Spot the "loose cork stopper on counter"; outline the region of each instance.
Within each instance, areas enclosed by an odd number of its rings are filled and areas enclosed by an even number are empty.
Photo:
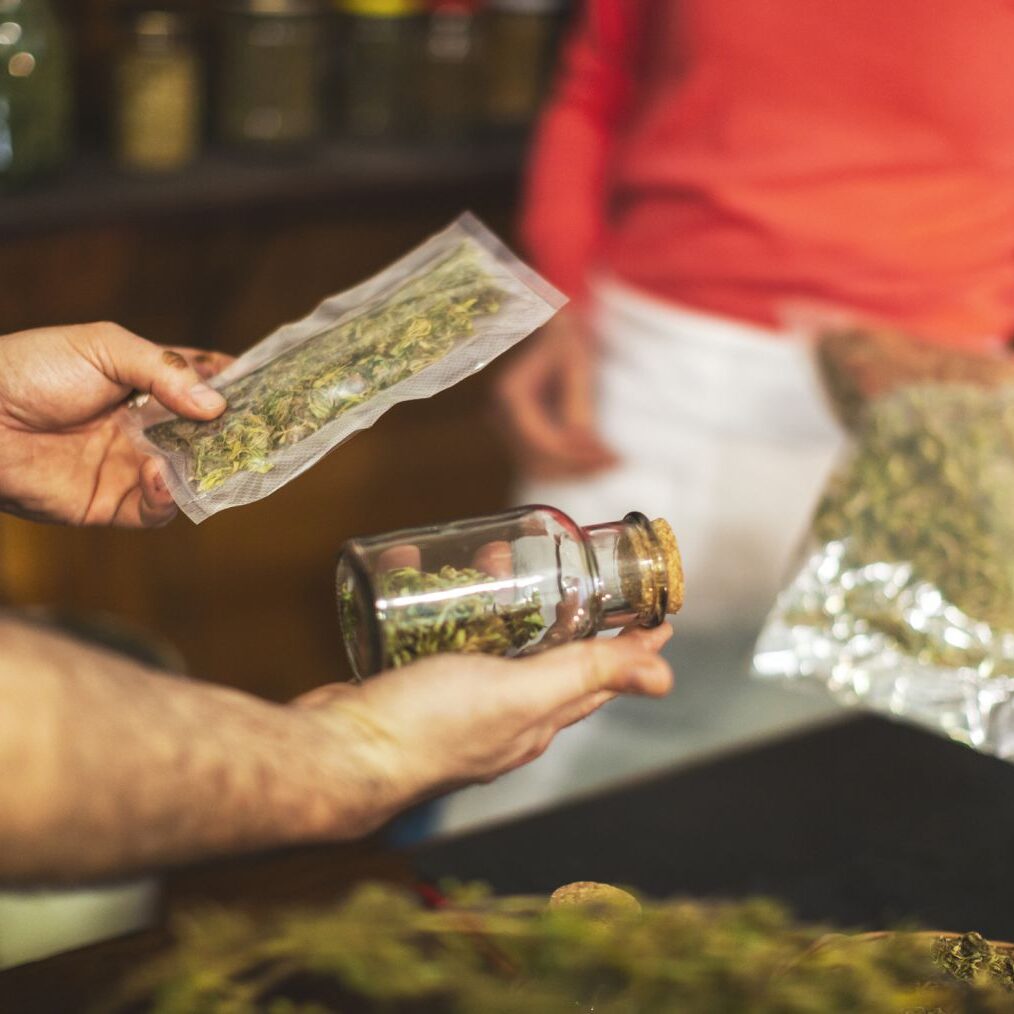
[[[674,615],[681,609],[684,599],[684,576],[680,552],[676,538],[668,522],[662,519],[651,520],[650,526],[663,552],[667,572],[668,594],[667,612]]]
[[[642,909],[640,903],[633,895],[611,885],[593,882],[575,882],[559,888],[553,893],[547,906],[550,910],[568,908],[589,908],[604,917],[610,914],[621,915],[640,915]]]

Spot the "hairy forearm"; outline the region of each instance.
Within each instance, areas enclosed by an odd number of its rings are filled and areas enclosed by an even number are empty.
[[[121,658],[11,620],[0,618],[0,877],[1,882],[38,882],[93,878],[229,852],[313,840],[354,837],[370,830],[404,803],[391,779],[375,764],[369,735],[352,723],[262,701],[236,691],[154,673]]]

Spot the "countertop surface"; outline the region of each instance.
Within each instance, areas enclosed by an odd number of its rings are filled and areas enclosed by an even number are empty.
[[[572,880],[590,879],[632,886],[652,896],[741,897],[759,894],[781,899],[803,918],[827,920],[846,927],[881,927],[912,920],[933,929],[978,930],[996,939],[1014,939],[1014,887],[1007,873],[1014,848],[1014,767],[916,729],[872,717],[859,717],[802,732],[612,789],[514,822],[422,846],[407,854],[371,854],[369,848],[300,850],[279,856],[230,862],[176,876],[169,893],[170,911],[210,899],[251,909],[285,900],[327,902],[359,879],[379,878],[407,883],[416,877],[487,881],[501,893],[545,892]],[[76,1011],[127,967],[167,946],[168,931],[156,929],[0,974],[0,1011]]]
[[[488,881],[499,893],[547,892],[569,881],[592,880],[632,886],[652,896],[739,897],[765,895],[783,900],[801,917],[852,927],[882,928],[912,919],[932,929],[977,930],[996,939],[1014,940],[1014,885],[1008,873],[1014,849],[1014,766],[918,729],[865,715],[817,728],[619,787],[510,824],[421,847],[413,858],[424,876]]]

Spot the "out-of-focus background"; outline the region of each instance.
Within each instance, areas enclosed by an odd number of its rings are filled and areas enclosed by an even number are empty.
[[[0,321],[3,331],[109,318],[155,341],[241,351],[280,324],[307,312],[321,299],[370,275],[468,207],[509,239],[526,137],[543,97],[568,8],[565,0],[410,2],[403,0],[187,2],[140,5],[111,0],[0,0],[0,39],[22,54],[0,89]],[[158,532],[71,531],[0,519],[0,599],[8,605],[42,604],[80,614],[109,614],[167,638],[196,674],[280,700],[347,673],[333,605],[333,560],[346,537],[495,510],[507,502],[511,468],[487,417],[493,369],[429,402],[405,404],[275,497],[195,526],[183,519]],[[31,133],[8,129],[17,116],[32,117]],[[32,46],[48,57],[30,66]]]

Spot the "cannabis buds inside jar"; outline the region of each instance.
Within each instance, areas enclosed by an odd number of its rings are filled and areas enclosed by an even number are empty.
[[[652,628],[680,609],[683,599],[683,574],[677,542],[668,523],[633,512],[620,521],[582,527],[553,507],[531,506],[496,515],[350,541],[343,547],[337,571],[338,606],[346,648],[355,674],[360,678],[442,652],[476,652],[515,657],[633,623]]]

